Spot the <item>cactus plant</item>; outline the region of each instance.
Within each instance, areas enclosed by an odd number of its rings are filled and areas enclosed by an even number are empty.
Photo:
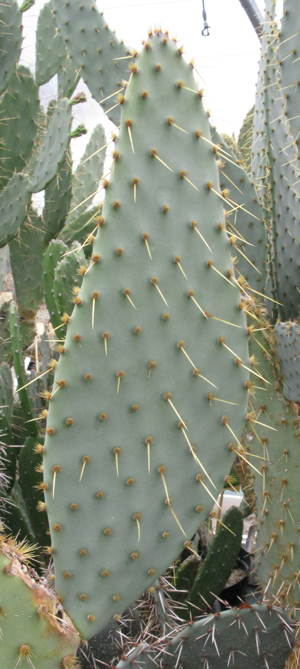
[[[69,612],[85,636],[91,635],[124,610],[165,568],[198,526],[223,478],[223,465],[219,473],[214,458],[214,478],[208,474],[213,465],[202,449],[213,428],[216,451],[220,449],[230,468],[232,435],[240,433],[243,422],[242,404],[246,409],[248,370],[247,337],[243,311],[238,309],[239,291],[229,278],[233,272],[227,236],[221,227],[223,212],[214,153],[208,141],[210,128],[189,67],[165,34],[156,34],[149,41],[137,61],[137,70],[126,90],[119,138],[115,145],[115,166],[102,210],[103,222],[93,247],[92,264],[84,278],[68,327],[64,354],[58,362],[55,379],[62,389],[50,401],[44,457],[46,500],[55,555],[56,582]],[[84,537],[76,538],[77,515],[89,515]],[[94,576],[87,566],[99,550],[102,556]],[[144,186],[151,180],[159,196],[154,208],[151,192]],[[149,562],[149,542],[156,544],[155,559]],[[243,365],[235,365],[235,357],[223,345],[228,343]],[[202,431],[200,442],[196,427],[200,410]],[[216,363],[207,367],[208,346]],[[151,525],[152,515],[162,518],[159,527]],[[206,209],[207,219],[199,219],[197,212]],[[205,174],[196,169],[202,161],[206,163]],[[130,586],[127,591],[123,570],[127,572]],[[96,466],[99,452],[102,475]],[[222,376],[218,375],[217,364],[222,365]],[[72,439],[72,458],[67,446]],[[200,287],[205,282],[206,295]]]
[[[47,2],[38,20],[36,81],[18,63],[21,41],[21,13],[34,3],[26,0],[20,8],[11,0],[1,7],[5,60],[0,79],[2,111],[9,111],[2,135],[3,152],[0,203],[0,245],[10,247],[16,305],[1,305],[0,377],[2,400],[0,427],[4,433],[1,451],[1,527],[39,544],[39,559],[80,634],[59,656],[55,639],[49,651],[45,646],[43,622],[27,597],[33,588],[65,623],[55,622],[56,631],[69,624],[55,596],[17,562],[23,555],[16,543],[0,535],[4,610],[14,588],[19,594],[33,641],[18,641],[20,628],[8,633],[12,612],[3,622],[1,646],[8,669],[29,662],[36,668],[79,667],[74,655],[80,639],[97,634],[99,662],[112,662],[110,638],[118,638],[120,666],[137,661],[142,650],[145,664],[160,656],[167,666],[202,664],[206,668],[242,663],[246,668],[257,652],[257,666],[281,668],[289,653],[294,630],[288,615],[298,619],[297,487],[299,476],[297,402],[300,396],[295,365],[298,356],[299,264],[298,89],[288,94],[297,83],[294,38],[300,15],[296,0],[285,0],[285,14],[279,31],[274,19],[274,0],[267,0],[258,86],[253,118],[252,181],[218,132],[210,127],[193,75],[193,63],[187,64],[177,43],[160,30],[151,32],[138,56],[113,35],[92,1]],[[249,500],[259,523],[256,564],[262,604],[221,611],[216,617],[191,615],[191,608],[202,596],[209,606],[226,579],[225,566],[214,577],[216,545],[228,570],[241,539],[242,512],[230,512],[239,529],[235,538],[222,525],[198,573],[197,543],[190,538],[208,517],[214,500],[231,480],[234,455],[245,487],[251,474],[257,501]],[[75,173],[69,143],[86,130],[80,125],[71,133],[72,106],[85,100],[83,93],[70,100],[80,75],[120,130],[114,134],[112,175],[102,175],[107,140],[101,126],[96,127]],[[46,336],[41,340],[32,327],[43,290],[51,322],[51,350]],[[47,118],[38,107],[38,85],[58,74],[58,100],[49,104]],[[27,353],[34,354],[36,371],[24,371],[22,328],[26,335]],[[43,214],[33,212],[30,195],[46,189]],[[189,590],[188,624],[176,588]],[[132,625],[125,609],[145,592]],[[12,357],[18,384],[16,402],[10,385]],[[295,350],[287,355],[283,340],[295,335]],[[26,115],[19,111],[27,77]],[[100,185],[105,203],[91,206]],[[177,557],[184,552],[193,554],[178,568]],[[179,577],[188,570],[189,582],[185,589]],[[54,38],[59,48],[46,50]],[[137,631],[132,642],[130,626]],[[229,537],[232,545],[224,557]]]
[[[253,605],[230,610],[208,616],[183,629],[164,650],[162,644],[150,648],[147,644],[142,644],[118,663],[118,669],[126,669],[134,663],[138,664],[139,659],[147,669],[152,666],[158,652],[163,658],[164,666],[171,668],[178,666],[179,659],[184,666],[197,667],[202,663],[206,667],[216,669],[227,666],[241,666],[245,669],[252,668],[255,656],[255,666],[260,668],[281,669],[290,645],[289,636],[291,632],[291,626],[290,621],[284,612],[278,607],[268,607],[264,605]]]

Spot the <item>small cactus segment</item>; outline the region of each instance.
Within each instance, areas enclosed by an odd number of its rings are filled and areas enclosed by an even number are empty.
[[[64,63],[67,54],[64,39],[59,31],[50,1],[44,5],[39,14],[37,26],[36,41],[36,62],[35,75],[36,81],[39,86],[46,83],[57,73]]]
[[[282,390],[285,398],[293,402],[300,402],[300,328],[298,324],[293,322],[277,322],[274,327],[275,343],[280,365],[280,369],[282,376],[283,385]]]
[[[6,186],[0,195],[0,248],[6,245],[16,234],[26,217],[30,198],[29,185],[27,177],[22,174],[14,174],[8,182]]]
[[[38,579],[34,572],[26,568],[26,563],[34,553],[25,542],[18,544],[11,539],[1,534],[0,539],[0,592],[1,620],[1,636],[0,645],[2,666],[6,669],[25,665],[40,669],[59,669],[63,667],[70,669],[79,669],[75,657],[80,641],[78,633],[53,592],[45,586],[45,579]]]
[[[17,390],[22,408],[23,413],[26,420],[26,426],[29,436],[38,437],[38,432],[37,425],[34,419],[33,406],[26,388],[25,386],[26,380],[23,362],[19,331],[18,319],[16,307],[15,305],[11,303],[9,309],[10,331],[13,354],[13,359],[15,372],[18,383],[18,390]]]
[[[75,89],[80,79],[80,69],[76,69],[73,59],[67,54],[66,58],[61,68],[60,68],[58,72],[58,91],[59,97],[64,97],[69,98],[72,96]]]
[[[73,176],[73,194],[70,207],[70,213],[66,223],[67,226],[86,210],[92,203],[94,197],[98,189],[101,176],[103,172],[103,167],[105,156],[105,151],[107,144],[103,127],[100,123],[95,128],[88,143],[83,156]]]
[[[35,3],[35,0],[23,0],[22,4],[20,6],[20,10],[22,13],[26,11],[32,7]]]
[[[22,35],[22,16],[18,4],[16,0],[5,0],[0,6],[1,43],[1,60],[0,83],[0,94],[4,91],[9,81],[14,74],[17,62],[19,59],[21,51]]]
[[[262,604],[243,605],[238,609],[231,609],[202,618],[190,626],[185,627],[166,647],[164,652],[159,646],[150,648],[147,644],[142,644],[117,665],[118,669],[126,669],[134,665],[142,666],[148,669],[153,666],[155,656],[159,649],[163,664],[168,669],[175,669],[180,661],[180,666],[196,669],[203,666],[212,669],[223,669],[228,666],[241,667],[245,669],[267,669],[282,669],[285,661],[291,653],[291,645],[294,636],[293,623],[285,611],[279,607],[273,607]]]
[[[3,362],[0,366],[0,428],[1,438],[6,443],[10,444],[12,441],[6,441],[6,436],[11,438],[11,434],[13,406],[13,399],[12,376],[11,369],[7,363]]]
[[[48,185],[45,190],[45,206],[43,211],[43,215],[45,222],[45,242],[49,243],[53,238],[57,237],[63,227],[68,215],[72,194],[72,173],[71,156],[67,150],[65,159],[59,169],[56,176]]]
[[[255,394],[251,398],[250,410],[245,430],[245,440],[251,450],[249,460],[254,476],[253,482],[257,508],[258,530],[257,545],[259,549],[256,553],[257,561],[256,565],[258,578],[265,593],[265,599],[271,602],[279,602],[288,607],[293,618],[299,599],[299,584],[297,575],[300,556],[299,551],[298,529],[300,520],[298,491],[300,459],[299,454],[299,421],[294,404],[283,399],[284,386],[280,382],[276,352],[274,348],[274,337],[271,329],[266,329],[261,333],[257,333],[256,338],[266,351],[263,353],[261,346],[255,346],[255,355],[260,373],[268,383],[264,383],[257,379]],[[254,344],[251,337],[250,342],[252,349]]]
[[[1,136],[0,179],[0,188],[2,189],[15,172],[21,172],[30,156],[32,151],[37,131],[39,108],[40,110],[38,88],[31,74],[29,69],[23,66],[18,66],[18,70],[11,79],[5,92],[0,100]]]
[[[4,289],[5,284],[7,275],[9,258],[9,251],[8,246],[5,246],[0,249],[0,291],[1,293]]]
[[[60,31],[66,42],[69,53],[75,65],[96,101],[102,105],[110,120],[118,126],[120,119],[120,109],[117,97],[123,90],[124,80],[128,80],[130,72],[129,65],[131,52],[125,46],[109,28],[103,16],[97,9],[93,0],[74,0],[68,3],[63,3],[59,0],[52,0],[52,4]]]
[[[241,511],[236,507],[232,507],[227,511],[219,525],[216,536],[212,542],[204,562],[200,564],[197,576],[191,588],[185,598],[188,609],[188,615],[183,617],[190,619],[199,616],[201,610],[206,611],[210,608],[225,586],[236,561],[241,546],[243,527],[243,517]],[[184,611],[181,611],[181,617]]]
[[[241,160],[242,164],[249,175],[251,174],[251,147],[252,141],[253,127],[254,105],[246,115],[239,133],[237,144],[238,148],[239,156]]]
[[[57,590],[71,616],[87,639],[118,615],[166,569],[206,517],[231,466],[245,418],[249,361],[247,333],[227,237],[216,163],[209,132],[208,119],[196,87],[191,67],[186,64],[176,43],[159,33],[150,38],[137,61],[137,70],[127,87],[120,133],[116,142],[114,170],[106,191],[102,223],[93,247],[93,254],[70,319],[63,353],[58,363],[55,381],[59,388],[49,403],[44,459],[47,506],[54,550]],[[55,467],[57,472],[54,495],[52,491]]]
[[[220,150],[218,163],[220,175],[220,186],[232,211],[227,211],[226,220],[226,227],[232,248],[232,254],[236,260],[236,268],[238,275],[242,275],[252,287],[264,293],[266,277],[266,232],[263,219],[263,212],[256,193],[254,185],[250,178],[232,151],[214,128],[211,135],[214,143],[220,146]]]
[[[15,479],[16,463],[16,449],[12,448],[6,448],[6,444],[9,447],[12,443],[12,429],[13,399],[12,376],[11,369],[6,362],[2,362],[0,366],[0,429],[2,448],[5,444],[4,451],[1,449],[4,457],[1,462],[0,458],[0,467],[1,473],[5,474],[5,478],[2,487],[1,475],[0,478],[0,488],[4,489],[9,491],[12,487]]]
[[[46,245],[44,239],[44,224],[41,218],[34,209],[30,209],[27,218],[20,227],[18,234],[9,244],[10,252],[10,257],[15,289],[18,305],[23,309],[36,312],[43,298],[42,279],[42,265],[43,255],[46,249]]]
[[[278,54],[280,62],[280,84],[284,95],[285,105],[285,110],[290,128],[297,146],[300,128],[299,107],[300,102],[299,89],[299,45],[300,15],[297,0],[285,0],[283,14],[281,22],[280,32],[279,49]]]
[[[71,104],[67,98],[62,98],[57,102],[54,113],[52,114],[46,134],[37,159],[33,175],[31,180],[30,187],[32,193],[38,192],[44,189],[56,175],[65,158],[66,150],[70,141],[71,127]]]
[[[57,264],[54,271],[54,282],[53,286],[54,294],[54,298],[61,318],[65,312],[71,316],[82,281],[83,277],[87,270],[87,266],[84,253],[79,244],[75,242],[68,253]]]
[[[90,236],[95,236],[98,226],[102,221],[101,208],[97,205],[78,216],[72,221],[67,223],[62,230],[60,236],[66,243],[70,244],[77,240],[80,244],[84,244]]]
[[[49,245],[44,255],[43,262],[43,284],[44,292],[47,308],[49,312],[50,320],[53,328],[57,328],[62,325],[61,316],[54,297],[54,274],[57,263],[59,262],[64,254],[69,252],[68,246],[59,240],[53,240]]]
[[[49,526],[44,501],[44,489],[42,467],[42,455],[43,449],[41,436],[38,441],[36,438],[28,437],[20,453],[18,461],[18,474],[19,484],[26,509],[35,538],[41,547],[50,545]]]

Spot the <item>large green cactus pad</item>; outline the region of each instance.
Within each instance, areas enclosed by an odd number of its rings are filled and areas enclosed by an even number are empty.
[[[224,471],[230,471],[233,453],[245,418],[248,372],[242,365],[249,366],[247,335],[243,311],[239,308],[240,294],[234,280],[229,241],[224,230],[223,200],[219,195],[218,171],[209,133],[208,120],[191,71],[176,44],[160,33],[146,43],[126,93],[119,138],[116,143],[114,171],[107,189],[100,228],[94,247],[91,265],[87,271],[70,320],[63,354],[57,366],[55,382],[59,389],[50,401],[44,459],[45,482],[48,486],[46,498],[54,551],[57,590],[85,638],[93,635],[115,616],[119,614],[166,569],[205,518],[224,481]]]

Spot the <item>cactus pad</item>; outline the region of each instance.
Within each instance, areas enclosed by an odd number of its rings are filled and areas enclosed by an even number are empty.
[[[14,544],[13,540],[0,535],[0,573],[1,639],[0,644],[2,666],[8,669],[27,663],[35,669],[57,669],[64,667],[71,669],[76,669],[75,654],[80,641],[78,634],[53,592],[45,586],[44,582],[33,577],[33,572],[26,567],[26,557],[31,555],[25,543]]]
[[[294,632],[292,622],[284,610],[279,607],[270,607],[262,605],[243,605],[238,609],[228,610],[205,617],[190,626],[184,628],[167,646],[165,654],[158,643],[156,648],[151,648],[146,644],[142,644],[118,664],[118,669],[126,669],[134,664],[150,669],[158,652],[163,659],[163,666],[169,669],[176,669],[180,658],[180,666],[195,669],[202,666],[208,669],[222,669],[228,666],[245,669],[250,669],[254,666],[258,669],[282,669],[284,663],[290,654]]]
[[[126,92],[120,135],[116,144],[114,171],[107,188],[100,229],[94,244],[92,259],[75,302],[75,309],[71,315],[63,354],[58,363],[55,381],[59,388],[49,403],[44,459],[46,498],[55,557],[56,587],[70,614],[86,638],[93,635],[119,614],[169,566],[204,519],[223,484],[224,469],[229,471],[244,421],[247,398],[248,344],[243,310],[239,309],[240,293],[235,283],[228,239],[224,229],[223,201],[219,195],[218,173],[206,115],[190,68],[185,62],[176,44],[160,33],[147,42]]]
[[[16,0],[5,0],[5,2],[1,3],[0,10],[1,40],[1,62],[0,85],[0,94],[4,91],[10,79],[14,73],[17,61],[19,60],[21,50],[22,36],[22,16]]]
[[[48,82],[59,70],[62,66],[67,56],[66,47],[61,34],[58,29],[54,13],[53,12],[50,0],[44,5],[39,14],[36,37],[36,66],[35,75],[36,81],[39,86]]]
[[[280,362],[280,368],[283,378],[283,391],[285,398],[293,402],[300,402],[300,326],[293,322],[285,323],[283,322],[275,324],[274,331],[277,354]]]
[[[5,188],[1,193],[0,198],[0,247],[5,246],[16,234],[26,217],[30,198],[29,186],[27,177],[22,174],[14,174],[14,176],[9,179]]]
[[[32,193],[38,192],[44,189],[56,175],[60,167],[64,160],[67,148],[70,140],[71,126],[71,106],[68,98],[62,98],[57,103],[54,111],[51,117],[48,128],[41,147],[36,163],[30,186]]]

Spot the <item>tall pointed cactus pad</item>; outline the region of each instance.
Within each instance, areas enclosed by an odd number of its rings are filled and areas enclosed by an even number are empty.
[[[80,75],[87,85],[94,99],[101,104],[111,120],[118,126],[120,119],[120,110],[117,97],[123,90],[124,81],[128,80],[130,72],[128,65],[130,61],[131,52],[117,37],[115,33],[111,31],[105,21],[103,14],[99,12],[93,0],[72,0],[68,3],[63,3],[59,0],[51,0],[59,29],[66,42],[68,51]]]
[[[170,565],[207,515],[224,481],[224,471],[229,471],[245,418],[249,361],[246,325],[234,274],[219,187],[218,172],[207,119],[190,66],[184,61],[180,47],[160,32],[147,41],[125,94],[120,134],[116,142],[114,171],[106,191],[102,224],[94,244],[92,260],[77,295],[55,381],[59,389],[49,403],[44,459],[47,510],[49,515],[55,561],[56,588],[73,620],[87,639],[135,600]]]
[[[8,669],[24,665],[34,667],[34,669],[80,669],[75,657],[80,641],[78,633],[53,592],[45,584],[45,579],[38,579],[32,570],[28,569],[27,565],[34,553],[25,542],[17,544],[10,538],[0,534],[0,574],[1,636],[0,645],[2,666]]]
[[[12,77],[5,92],[0,100],[1,138],[0,175],[0,188],[2,189],[15,172],[20,172],[25,168],[32,151],[37,132],[38,125],[40,121],[39,114],[40,109],[38,88],[28,68],[19,65],[16,72]]]
[[[264,323],[265,331],[255,334],[260,346],[251,343],[250,351],[255,354],[260,374],[265,378],[265,382],[257,379],[255,394],[250,399],[250,409],[245,431],[245,443],[248,443],[251,452],[249,459],[254,478],[254,490],[256,497],[258,528],[256,560],[257,573],[266,601],[279,603],[287,606],[293,617],[298,617],[297,610],[299,599],[299,582],[298,578],[299,560],[299,524],[300,520],[298,491],[300,458],[299,453],[299,418],[294,404],[283,399],[284,387],[281,383],[278,371],[278,361],[274,345],[274,336],[271,329],[267,329],[267,323]]]
[[[220,148],[218,162],[220,175],[220,185],[228,204],[226,215],[226,226],[232,247],[232,254],[235,259],[237,273],[243,276],[250,285],[261,292],[265,291],[266,273],[266,246],[267,242],[263,211],[258,199],[254,184],[245,170],[236,157],[233,151],[226,144],[215,128],[212,131],[212,139]]]
[[[10,79],[14,74],[17,62],[20,56],[22,39],[22,15],[16,0],[8,0],[0,4],[0,16],[1,34],[0,38],[1,58],[0,89],[0,94],[4,91]]]
[[[282,669],[285,661],[290,656],[294,632],[292,622],[286,612],[279,607],[268,607],[263,604],[250,606],[243,605],[238,609],[231,609],[205,617],[190,626],[185,627],[167,646],[164,652],[158,643],[150,648],[146,643],[141,645],[118,663],[118,669],[127,669],[133,664],[142,666],[148,669],[153,666],[157,653],[163,657],[163,666],[169,669],[175,669],[178,665],[180,659],[180,666],[186,666],[190,669],[198,669],[201,665],[210,669],[223,669],[229,666],[252,669],[254,665],[258,669]]]
[[[298,324],[294,322],[279,322],[275,324],[274,331],[276,349],[279,360],[283,384],[282,390],[285,398],[293,402],[300,402],[300,328]]]

